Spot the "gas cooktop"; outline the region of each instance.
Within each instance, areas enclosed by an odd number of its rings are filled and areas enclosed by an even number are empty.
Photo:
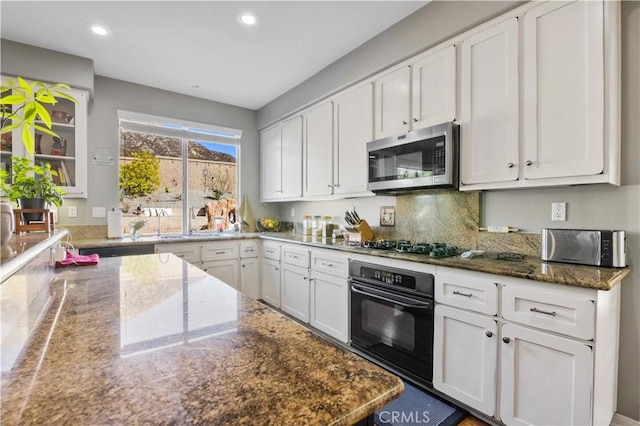
[[[363,248],[369,248],[400,252],[401,253],[406,253],[427,255],[433,257],[439,257],[454,256],[460,253],[457,246],[448,246],[444,243],[435,242],[431,243],[424,242],[414,243],[408,240],[368,240],[361,243]]]

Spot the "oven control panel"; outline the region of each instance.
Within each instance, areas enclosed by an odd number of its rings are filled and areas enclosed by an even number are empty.
[[[360,270],[360,277],[375,280],[386,284],[395,285],[411,289],[415,289],[415,278],[404,274],[366,267],[362,267]]]
[[[349,268],[351,278],[355,279],[360,278],[372,284],[377,283],[390,287],[396,287],[414,293],[424,294],[432,297],[434,289],[434,277],[432,274],[401,269],[383,266],[357,261],[351,261]]]

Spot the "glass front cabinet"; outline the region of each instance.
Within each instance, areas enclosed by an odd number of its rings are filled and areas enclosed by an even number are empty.
[[[42,105],[50,112],[52,123],[51,130],[59,136],[55,137],[36,130],[34,134],[35,147],[33,156],[27,153],[21,138],[22,128],[14,129],[11,133],[1,134],[0,157],[1,165],[4,170],[11,171],[11,156],[19,156],[29,158],[38,165],[51,164],[51,169],[57,171],[57,176],[53,176],[53,181],[67,192],[66,198],[87,198],[87,117],[88,91],[73,88],[67,92],[78,102],[74,103],[60,97],[55,105],[47,104]],[[8,93],[1,93],[3,98]],[[36,122],[45,127],[43,122]]]

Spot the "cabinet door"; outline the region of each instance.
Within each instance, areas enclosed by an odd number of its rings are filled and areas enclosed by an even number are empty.
[[[580,425],[591,424],[590,408],[592,389],[592,348],[584,344],[564,338],[509,324],[505,324],[502,329],[501,354],[502,358],[501,381],[501,419],[503,423],[511,425]]]
[[[239,278],[241,292],[250,297],[256,299],[260,298],[259,264],[257,258],[240,259],[240,280]]]
[[[196,265],[200,265],[201,255],[201,248],[199,244],[191,243],[170,243],[166,244],[155,244],[155,253],[172,253],[177,256],[190,263]]]
[[[495,410],[496,396],[496,384],[498,339],[497,324],[495,319],[441,305],[436,305],[434,323],[434,361],[433,382],[434,388],[452,397],[489,416],[493,416]]]
[[[349,292],[347,279],[312,271],[311,276],[311,295],[310,324],[319,330],[345,343],[348,343],[348,322]]]
[[[524,15],[524,158],[525,162],[524,175],[525,179],[533,179],[600,174],[604,169],[604,53],[603,36],[604,30],[603,1],[577,1],[572,2],[551,2],[531,9]]]
[[[367,191],[368,171],[368,159],[366,144],[373,140],[373,88],[370,82],[334,99],[334,194],[362,193]]]
[[[309,274],[308,269],[282,264],[281,287],[281,309],[285,312],[306,323],[309,323],[310,299],[310,291]]]
[[[33,158],[28,154],[22,142],[22,127],[3,135],[0,147],[0,159],[3,169],[10,171],[11,165],[11,155],[27,157],[37,165],[43,166],[47,163],[51,164],[51,169],[58,174],[52,177],[54,182],[68,193],[63,198],[87,198],[87,115],[88,93],[82,90],[72,89],[67,91],[78,103],[58,97],[56,105],[43,105],[50,114],[52,121],[51,130],[59,136],[55,137],[37,130],[32,130],[35,141]],[[108,164],[116,159],[97,156],[95,164]],[[46,127],[43,122],[35,121],[38,126]]]
[[[382,76],[375,81],[374,114],[375,129],[374,134],[376,139],[398,135],[410,130],[410,125],[409,121],[410,113],[410,89],[411,73],[409,65],[390,72]]]
[[[302,194],[302,181],[303,177],[302,170],[303,159],[302,154],[302,117],[299,116],[283,122],[281,130],[282,152],[281,168],[282,168],[281,196],[287,198],[299,198]]]
[[[267,303],[277,308],[280,308],[280,263],[277,261],[267,259],[263,259],[261,265],[261,298]]]
[[[238,275],[238,260],[232,259],[234,260],[228,260],[204,262],[202,264],[202,269],[209,274],[229,285],[237,290],[240,290]]]
[[[262,200],[265,201],[276,199],[282,197],[282,150],[281,129],[280,125],[263,131],[262,130],[261,135],[261,195]]]
[[[411,65],[412,85],[412,129],[416,129],[453,121],[456,117],[456,59],[455,46],[451,46],[423,57]]]
[[[461,43],[461,148],[460,163],[461,183],[466,185],[481,183],[511,181],[518,179],[518,121],[519,113],[518,78],[518,20],[513,18],[470,37]]]
[[[333,188],[333,156],[332,152],[333,140],[333,128],[332,123],[333,119],[332,102],[326,102],[303,114],[304,132],[304,185],[303,196],[319,196],[332,194]]]

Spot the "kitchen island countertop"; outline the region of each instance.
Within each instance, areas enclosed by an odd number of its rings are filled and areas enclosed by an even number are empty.
[[[64,269],[51,289],[52,300],[24,353],[11,369],[2,373],[2,424],[41,424],[47,422],[62,424],[192,424],[273,424],[348,425],[368,416],[402,393],[403,385],[399,378],[318,335],[261,303],[244,296],[222,282],[171,254],[102,258],[99,265]]]

